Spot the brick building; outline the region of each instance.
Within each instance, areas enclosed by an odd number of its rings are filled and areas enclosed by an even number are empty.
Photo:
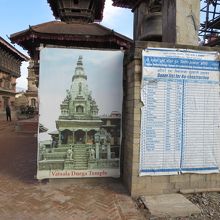
[[[0,63],[0,120],[3,120],[5,117],[5,111],[6,105],[9,105],[11,109],[12,113],[12,117],[16,117],[14,115],[14,106],[16,91],[16,79],[21,76],[20,75],[20,68],[22,61],[27,61],[29,57],[27,57],[21,53],[1,37],[0,38],[0,58],[1,56]]]

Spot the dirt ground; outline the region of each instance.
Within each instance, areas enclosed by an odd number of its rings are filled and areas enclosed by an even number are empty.
[[[201,209],[201,213],[202,214],[185,217],[173,218],[166,217],[168,218],[158,218],[154,216],[151,215],[146,208],[144,208],[142,204],[138,201],[137,202],[139,209],[145,217],[145,219],[156,220],[219,220],[220,218],[220,193],[218,192],[209,192],[205,193],[187,194],[183,195],[188,199],[194,204]]]
[[[220,193],[218,192],[210,192],[208,193],[199,193],[195,194],[185,195],[191,202],[198,206],[201,210],[201,215],[195,217],[194,219],[212,219],[216,220],[220,219]]]

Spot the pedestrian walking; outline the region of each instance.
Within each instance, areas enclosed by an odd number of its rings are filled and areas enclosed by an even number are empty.
[[[10,120],[11,122],[11,110],[8,104],[6,107],[6,115],[7,121]]]

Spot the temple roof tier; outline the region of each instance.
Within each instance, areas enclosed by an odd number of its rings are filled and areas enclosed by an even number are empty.
[[[112,0],[113,2],[113,6],[127,8],[133,9],[134,8],[138,5],[139,5],[141,1],[144,1],[142,0]]]
[[[47,0],[53,12],[54,17],[57,19],[61,19],[61,21],[66,21],[64,22],[71,23],[77,21],[77,22],[81,21],[81,22],[85,21],[86,22],[101,21],[103,17],[103,13],[105,2],[105,0],[61,0],[57,1],[51,0]]]
[[[54,45],[72,47],[77,47],[100,48],[107,48],[118,49],[122,48],[126,49],[130,48],[130,47],[133,42],[131,39],[116,32],[103,26],[96,23],[91,23],[79,24],[75,23],[67,24],[65,22],[55,21],[44,23],[37,25],[33,26],[29,26],[29,28],[23,31],[15,33],[10,36],[11,41],[18,44],[24,49],[28,50],[31,56],[34,52],[35,48],[39,47],[41,44],[46,45]]]

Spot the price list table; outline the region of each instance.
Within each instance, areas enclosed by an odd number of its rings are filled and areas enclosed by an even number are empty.
[[[219,169],[216,166],[216,160],[214,152],[219,155],[220,154],[219,147],[220,140],[219,127],[219,116],[220,118],[219,110],[220,108],[219,103],[220,99],[219,92],[219,83],[214,83],[195,81],[189,81],[185,82],[184,91],[183,134],[183,144],[181,162],[181,167],[183,172],[192,171],[215,170]]]
[[[172,172],[176,172],[179,167],[181,143],[182,121],[182,108],[183,84],[180,80],[179,82],[169,81],[168,82],[164,80],[160,81],[150,81],[146,80],[143,85],[142,94],[142,101],[144,102],[144,106],[142,110],[142,121],[141,136],[147,138],[141,138],[141,145],[146,147],[143,147],[142,158],[142,163],[147,167],[146,172],[163,172],[164,170]],[[157,160],[152,163],[152,159],[155,158],[155,154],[157,154]],[[150,159],[146,161],[146,157]]]
[[[162,175],[177,174],[187,172],[191,172],[206,173],[219,171],[216,155],[220,155],[220,119],[219,70],[215,61],[208,71],[204,72],[204,67],[198,67],[202,70],[191,71],[191,69],[196,67],[166,68],[158,68],[157,63],[153,65],[149,57],[147,60],[151,66],[146,68],[150,71],[143,74],[142,83],[141,98],[143,103],[141,120],[140,163],[140,175]],[[162,65],[158,57],[156,61]],[[184,59],[185,63],[189,62],[185,57]],[[205,63],[209,67],[212,63]]]

